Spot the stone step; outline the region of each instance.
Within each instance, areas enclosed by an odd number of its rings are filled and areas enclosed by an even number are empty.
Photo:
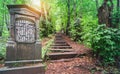
[[[67,45],[69,43],[64,42],[66,43],[58,42],[60,43],[55,43],[53,44],[62,45]]]
[[[62,39],[60,40],[54,40],[54,42],[64,42],[66,41]]]
[[[65,59],[69,58],[73,58],[78,55],[77,54],[76,52],[63,52],[65,53],[61,52],[63,53],[50,53],[46,55],[46,57],[52,60]]]
[[[64,38],[61,36],[55,36],[55,38]]]
[[[64,38],[61,36],[55,36],[55,38]]]
[[[55,39],[64,39],[61,37],[55,37]]]
[[[55,35],[55,37],[62,37],[62,35]]]
[[[26,66],[18,67],[7,68],[7,67],[0,69],[0,74],[45,74],[45,68],[43,64],[33,64],[35,65],[30,65]]]
[[[61,40],[62,41],[58,40],[60,41],[54,41],[54,43],[67,43],[65,41]]]
[[[64,39],[61,37],[55,37],[55,39]]]
[[[53,46],[71,46],[67,44],[52,44],[54,45],[50,45]]]
[[[62,42],[55,42],[53,43],[58,44],[61,43],[59,44],[65,43],[67,42],[63,41],[65,42],[60,41]]]
[[[66,41],[63,39],[54,39],[54,41]]]
[[[62,39],[57,39],[59,40],[54,40],[54,42],[64,42],[66,40]]]
[[[55,40],[63,40],[63,38],[55,38]]]
[[[75,50],[71,49],[50,49],[51,52],[73,52]]]
[[[53,46],[50,48],[57,49],[72,49],[72,47],[70,46]]]

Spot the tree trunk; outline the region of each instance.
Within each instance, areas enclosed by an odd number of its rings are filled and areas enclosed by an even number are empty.
[[[69,31],[70,21],[70,0],[68,0],[67,5],[68,9],[67,18],[67,22],[66,31],[66,35],[69,35]]]
[[[13,0],[14,5],[16,2],[16,0]]]
[[[120,6],[120,0],[117,0],[117,10],[116,21],[118,27],[119,25],[120,18],[117,16],[119,16],[119,12],[120,8],[119,10]]]
[[[113,15],[111,15],[113,8],[113,4],[112,0],[108,0],[104,0],[104,4],[103,2],[102,7],[101,5],[98,9],[98,18],[99,24],[106,24],[107,27],[112,27],[112,20],[111,16]],[[107,2],[110,1],[111,5],[110,7],[107,3]]]
[[[109,16],[108,23],[110,26],[108,27],[113,27],[112,22],[112,16],[113,4],[113,0],[109,0],[111,5],[109,8]]]
[[[117,10],[119,13],[120,1],[120,0],[117,0]]]
[[[96,0],[96,8],[98,11],[99,5],[98,0]]]

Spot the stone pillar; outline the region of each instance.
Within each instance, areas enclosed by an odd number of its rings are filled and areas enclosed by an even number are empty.
[[[9,67],[13,67],[16,63],[19,64],[19,63],[25,65],[25,63],[37,63],[42,61],[41,58],[41,44],[39,38],[39,24],[40,12],[37,10],[26,5],[8,5],[8,7],[10,14],[11,18],[10,23],[11,21],[10,26],[10,37],[7,43],[7,47],[6,60],[5,65]]]
[[[45,70],[44,65],[40,62],[42,62],[41,57],[41,44],[39,38],[39,24],[40,12],[37,10],[29,6],[25,5],[8,5],[8,7],[10,14],[10,22],[9,26],[10,34],[9,40],[8,40],[6,48],[7,50],[6,55],[6,59],[5,64],[6,68],[2,69],[0,69],[0,74],[45,74]]]
[[[36,28],[36,32],[37,30],[36,35],[36,43],[35,44],[36,48],[36,52],[35,56],[37,56],[34,58],[42,58],[42,51],[41,50],[42,48],[39,35],[39,30],[40,32],[39,27],[39,19],[36,19],[36,25],[37,23]]]

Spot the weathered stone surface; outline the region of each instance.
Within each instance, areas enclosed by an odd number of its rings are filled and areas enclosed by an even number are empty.
[[[19,67],[14,68],[10,68],[0,69],[0,74],[45,74],[45,72],[44,65],[40,64],[36,64],[38,65],[29,66]]]
[[[75,50],[71,49],[50,49],[50,51],[55,52],[71,52]]]
[[[40,12],[37,10],[36,10],[33,8],[26,5],[8,5],[8,7],[10,14],[11,18],[10,19],[10,38],[8,42],[7,43],[7,49],[6,58],[6,62],[9,62],[9,64],[7,63],[4,65],[9,66],[11,67],[10,63],[13,64],[12,60],[13,61],[19,61],[17,62],[24,60],[40,60],[41,58],[41,44],[40,44],[38,32],[39,32],[39,22]]]
[[[57,49],[71,49],[73,47],[69,46],[53,46],[50,48]]]
[[[7,43],[7,49],[6,56],[5,67],[7,68],[1,69],[0,70],[0,74],[43,74],[45,73],[45,69],[43,63],[42,65],[41,54],[41,45],[39,39],[39,22],[40,12],[26,5],[8,5],[8,8],[10,13],[11,19],[10,17],[10,22],[9,27],[10,25],[10,37]]]
[[[50,53],[45,56],[52,60],[62,59],[73,58],[78,55],[77,54],[76,52],[63,52],[65,53],[61,52],[57,53],[59,52],[55,53]]]

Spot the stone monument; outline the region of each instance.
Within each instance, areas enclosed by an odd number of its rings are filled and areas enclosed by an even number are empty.
[[[8,7],[10,14],[10,26],[9,24],[10,37],[7,43],[7,50],[6,54],[5,67],[6,65],[7,69],[0,70],[0,74],[28,74],[44,74],[44,65],[42,64],[41,55],[41,44],[39,38],[39,25],[40,11],[37,10],[27,5],[9,5],[6,7]]]

